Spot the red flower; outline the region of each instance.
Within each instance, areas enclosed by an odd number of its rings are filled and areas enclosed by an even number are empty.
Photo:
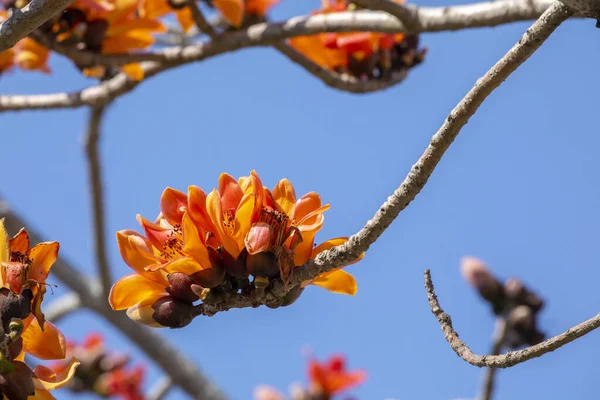
[[[353,387],[363,383],[366,379],[366,372],[361,370],[353,371],[347,371],[344,356],[340,355],[333,355],[326,363],[320,363],[314,359],[309,362],[308,373],[311,387],[310,388],[311,393],[319,395],[323,398],[327,399],[334,395],[339,394],[348,390]]]

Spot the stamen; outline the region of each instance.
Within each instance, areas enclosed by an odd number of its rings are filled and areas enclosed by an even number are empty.
[[[171,233],[165,241],[162,248],[161,257],[167,260],[184,255],[183,250],[183,234],[182,229],[180,224],[178,224],[173,227],[173,229]]]

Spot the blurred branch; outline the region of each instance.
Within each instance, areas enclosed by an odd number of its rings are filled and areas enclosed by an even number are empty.
[[[444,334],[447,341],[458,356],[470,364],[479,367],[508,368],[553,351],[583,336],[600,327],[600,314],[584,322],[569,329],[563,333],[546,340],[538,344],[521,350],[509,352],[502,355],[485,355],[481,356],[474,353],[469,348],[459,337],[453,327],[451,318],[441,307],[435,293],[430,271],[426,270],[424,275],[425,277],[425,286],[428,296],[429,304],[432,312],[436,317]]]
[[[202,304],[197,307],[197,314],[210,316],[216,313],[233,308],[251,307],[263,303],[273,308],[282,303],[282,299],[290,288],[311,280],[323,273],[328,272],[348,264],[355,260],[375,242],[394,220],[415,198],[423,188],[436,167],[462,128],[475,113],[486,98],[512,73],[534,53],[559,25],[571,15],[572,11],[560,2],[556,2],[526,31],[522,37],[482,78],[478,79],[473,87],[451,112],[437,132],[432,138],[429,145],[401,184],[360,231],[350,237],[348,241],[344,244],[322,252],[313,260],[295,269],[290,279],[290,285],[287,291],[281,281],[276,281],[263,299],[250,295],[236,295],[219,304]]]
[[[227,398],[198,368],[195,364],[167,342],[153,330],[129,319],[124,312],[115,312],[109,306],[98,282],[94,279],[84,275],[63,257],[59,257],[52,269],[51,274],[63,282],[79,295],[82,305],[96,312],[126,336],[143,351],[179,386],[193,398],[199,398],[205,400],[226,400]],[[0,218],[5,217],[6,230],[15,234],[23,225],[27,228],[32,244],[44,241],[31,225],[27,223],[9,208],[7,204],[0,201]]]
[[[146,400],[161,400],[165,398],[169,391],[173,388],[173,383],[170,377],[165,377],[155,383],[149,390],[146,396]]]
[[[0,53],[14,46],[17,42],[25,37],[44,23],[52,18],[75,1],[73,0],[33,0],[22,9],[13,9],[12,14],[8,19],[0,24]]]
[[[419,30],[419,22],[417,14],[418,12],[418,7],[414,5],[400,3],[389,0],[353,0],[359,6],[373,10],[377,10],[384,11],[394,16],[410,31],[415,31]]]
[[[509,329],[508,320],[504,317],[499,317],[497,319],[493,337],[493,343],[491,353],[493,355],[497,355],[501,354]],[[485,370],[481,394],[478,398],[478,400],[491,400],[494,388],[496,372],[496,368],[488,368]]]
[[[101,163],[99,153],[99,141],[101,133],[101,124],[107,105],[104,105],[90,108],[90,113],[86,135],[84,139],[84,144],[87,156],[88,164],[88,174],[91,194],[90,195],[92,203],[94,234],[93,236],[98,273],[105,297],[107,297],[112,285],[112,281],[109,262],[107,257],[108,251],[106,241],[106,232],[103,184]]]
[[[198,6],[195,0],[191,0],[193,1],[188,1],[188,6],[191,12],[194,21],[200,32],[204,33],[213,38],[215,37],[216,33],[212,25],[208,23],[202,12]]]
[[[47,306],[45,308],[44,312],[46,319],[56,324],[61,319],[67,315],[81,308],[82,304],[79,296],[75,293],[68,293],[64,295],[53,301]]]

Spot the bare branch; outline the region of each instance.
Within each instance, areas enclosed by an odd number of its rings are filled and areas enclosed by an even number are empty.
[[[46,319],[54,323],[58,323],[60,319],[73,312],[81,308],[82,306],[79,296],[75,293],[68,293],[53,301],[47,306],[45,308],[44,312]]]
[[[67,54],[81,65],[106,64],[123,64],[148,59],[161,62],[148,62],[143,64],[146,79],[166,70],[188,63],[198,61],[247,47],[266,46],[274,45],[287,38],[330,31],[335,32],[358,31],[398,32],[403,30],[403,25],[394,17],[384,12],[372,11],[359,11],[291,18],[288,22],[274,24],[264,23],[255,25],[243,30],[220,35],[218,39],[210,42],[193,45],[172,47],[155,53],[124,55],[102,55],[81,51]],[[418,13],[424,32],[461,29],[467,27],[490,26],[538,17],[549,2],[543,0],[527,2],[511,0],[442,8],[421,8]],[[129,79],[122,73],[105,82],[78,92],[40,95],[8,95],[0,96],[0,111],[66,108],[75,108],[87,105],[101,105],[134,89],[140,82]],[[380,83],[372,83],[375,87]]]
[[[487,355],[481,356],[474,353],[469,348],[459,337],[458,333],[454,330],[451,318],[441,307],[435,293],[430,271],[426,270],[424,275],[425,277],[425,286],[428,296],[429,304],[432,312],[436,317],[444,334],[447,341],[458,356],[470,364],[479,367],[508,368],[553,351],[583,336],[600,327],[600,314],[568,330],[561,334],[546,340],[536,345],[528,347],[524,349],[507,353],[502,355]]]
[[[493,342],[491,354],[496,355],[501,354],[510,327],[507,319],[503,317],[499,317],[496,322],[493,338]],[[479,400],[491,400],[494,389],[495,378],[497,369],[493,368],[487,368],[485,371],[482,386],[482,392],[478,399]]]
[[[100,280],[105,296],[108,296],[112,283],[110,268],[107,256],[108,251],[106,241],[106,234],[103,185],[101,162],[99,155],[99,142],[101,131],[101,124],[107,106],[103,106],[91,107],[86,135],[84,139],[84,144],[88,161],[88,175],[90,187],[90,194],[92,205],[94,233],[93,237],[96,256],[97,267]]]
[[[173,383],[170,377],[165,377],[158,381],[151,387],[146,396],[146,400],[161,400],[165,398],[169,391],[173,388]]]
[[[356,0],[354,1],[357,5],[374,10],[384,11],[398,18],[408,30],[413,31],[418,30],[417,10],[418,10],[416,6],[399,3],[389,0]]]
[[[68,286],[79,295],[82,305],[96,312],[126,336],[143,351],[170,376],[174,383],[181,387],[193,398],[199,398],[209,400],[226,400],[227,398],[198,368],[195,364],[167,342],[155,331],[131,320],[122,312],[116,312],[111,309],[102,293],[100,285],[96,280],[82,274],[79,269],[71,265],[64,257],[60,257],[52,268],[52,274]],[[0,218],[5,217],[6,229],[10,232],[16,233],[21,227],[26,226],[32,245],[43,241],[40,235],[35,231],[33,227],[8,208],[7,204],[0,201]]]
[[[192,1],[188,1],[188,6],[191,12],[193,20],[200,31],[210,36],[211,37],[215,37],[216,33],[212,25],[208,23],[202,12],[198,6],[195,0],[190,0]]]
[[[32,0],[30,3],[21,9],[14,9],[10,18],[0,24],[0,53],[14,46],[17,42],[25,37],[44,23],[49,20],[75,1],[73,0]]]

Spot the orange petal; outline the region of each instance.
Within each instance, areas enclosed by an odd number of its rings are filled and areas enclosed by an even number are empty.
[[[117,241],[121,256],[127,265],[133,270],[139,274],[145,276],[150,279],[168,286],[167,280],[160,274],[147,274],[144,268],[150,265],[159,264],[160,262],[152,252],[151,245],[148,240],[136,232],[131,230],[123,230],[116,233]]]
[[[37,378],[34,382],[36,389],[44,390],[48,391],[60,388],[68,384],[75,374],[76,368],[81,364],[76,358],[72,358],[68,366],[58,374],[49,368],[44,366],[37,366],[33,371]]]
[[[348,237],[342,237],[330,239],[320,244],[314,248],[311,254],[310,258],[313,259],[317,257],[317,255],[323,251],[328,250],[332,248],[343,244],[348,241]],[[357,259],[344,266],[351,265],[363,259],[365,254],[364,251]]]
[[[32,396],[28,396],[27,400],[55,400],[55,397],[48,391],[47,390],[35,389],[35,394]],[[35,385],[35,380],[34,383]]]
[[[265,16],[270,9],[275,5],[279,3],[279,0],[246,0],[245,6],[246,8],[246,13],[250,14],[254,14],[260,16]]]
[[[186,194],[182,192],[169,187],[168,187],[162,192],[160,203],[160,208],[163,215],[171,225],[181,224],[183,214],[187,211],[188,198]]]
[[[163,269],[168,273],[174,273],[178,272],[183,273],[187,275],[192,275],[197,272],[210,268],[210,263],[205,268],[197,261],[191,257],[183,257],[176,260],[170,262],[166,264],[164,264]]]
[[[135,81],[140,81],[144,79],[144,74],[145,76],[144,70],[141,65],[142,64],[136,63],[132,63],[121,66],[121,69],[129,78]]]
[[[130,31],[123,34],[106,38],[102,43],[102,52],[105,54],[121,54],[129,52],[131,50],[140,49],[144,49],[150,46],[154,43],[154,38],[151,32],[143,30],[133,30],[135,31]]]
[[[166,293],[165,289],[168,285],[161,284],[150,280],[141,275],[136,274],[132,274],[121,278],[112,286],[109,296],[109,302],[113,310],[121,310],[129,308],[141,302],[151,298],[157,299]]]
[[[126,313],[128,317],[132,320],[147,326],[158,328],[163,328],[164,326],[155,321],[152,316],[155,310],[151,307],[154,302],[145,302],[129,308]]]
[[[240,27],[242,23],[244,15],[244,4],[243,0],[214,0],[213,5],[230,24],[236,27]]]
[[[318,65],[325,68],[332,69],[348,65],[348,57],[346,51],[342,49],[332,49],[325,47],[323,41],[324,35],[314,35],[312,36],[301,36],[289,39],[289,44],[297,51],[301,53]]]
[[[222,173],[219,178],[218,187],[218,191],[221,197],[221,206],[223,210],[227,211],[231,209],[237,209],[241,201],[244,194],[242,190],[236,180],[230,175],[226,173]]]
[[[158,249],[162,249],[166,241],[170,236],[172,232],[172,228],[164,226],[160,223],[153,223],[144,218],[143,218],[139,213],[136,217],[138,222],[143,228],[147,238],[154,247]],[[163,222],[163,220],[159,222]]]
[[[255,202],[255,197],[252,193],[244,195],[240,202],[237,210],[235,214],[235,219],[233,236],[236,241],[239,248],[243,248],[245,245],[245,238],[250,229]]]
[[[9,238],[7,232],[5,228],[5,217],[0,220],[0,262],[10,262],[10,251],[9,242],[10,244]]]
[[[43,332],[35,318],[31,314],[27,319],[22,322],[29,323],[24,330],[21,336],[23,339],[23,348],[24,352],[28,353],[40,359],[45,360],[64,359],[66,352],[66,341],[64,335],[59,331],[57,327],[48,321],[45,322]]]
[[[28,254],[30,244],[29,237],[27,233],[24,228],[20,228],[22,229],[11,239],[9,243],[10,251],[14,253],[18,252],[22,254]]]
[[[201,264],[204,269],[210,268],[211,266],[210,258],[207,249],[201,240],[196,226],[189,215],[186,212],[183,216],[182,223],[184,243],[183,251],[197,260]]]
[[[206,207],[207,211],[210,216],[212,221],[216,228],[219,239],[225,248],[232,256],[237,257],[240,251],[237,246],[236,242],[228,236],[223,227],[223,214],[219,192],[214,188],[213,191],[206,197]]]
[[[325,273],[313,280],[310,284],[323,288],[331,292],[339,294],[345,294],[353,296],[357,293],[357,284],[355,278],[350,274],[340,269],[331,272]]]
[[[52,266],[58,258],[58,252],[60,247],[58,242],[44,242],[38,244],[30,250],[29,258],[32,260],[32,266],[30,278],[31,279],[39,283],[44,283],[46,280]]]
[[[181,9],[175,11],[175,15],[182,28],[185,33],[189,32],[190,30],[195,24],[194,20],[193,20],[191,11],[189,7],[183,7],[185,8]]]
[[[188,186],[188,204],[187,206],[188,212],[192,219],[206,231],[216,233],[216,229],[207,211],[206,204],[207,195],[202,189],[196,186]]]
[[[257,222],[263,205],[264,199],[264,187],[257,173],[253,170],[251,171],[250,180],[251,184],[250,187],[252,192],[255,196],[255,200],[253,213],[252,220]]]
[[[294,216],[296,197],[294,187],[288,179],[283,179],[278,182],[272,192],[273,197],[275,201],[281,209],[284,212],[290,217]]]
[[[146,30],[154,32],[165,32],[166,30],[165,26],[159,21],[151,19],[141,18],[138,18],[120,23],[115,25],[111,25],[106,32],[106,37],[121,35],[133,30]]]

